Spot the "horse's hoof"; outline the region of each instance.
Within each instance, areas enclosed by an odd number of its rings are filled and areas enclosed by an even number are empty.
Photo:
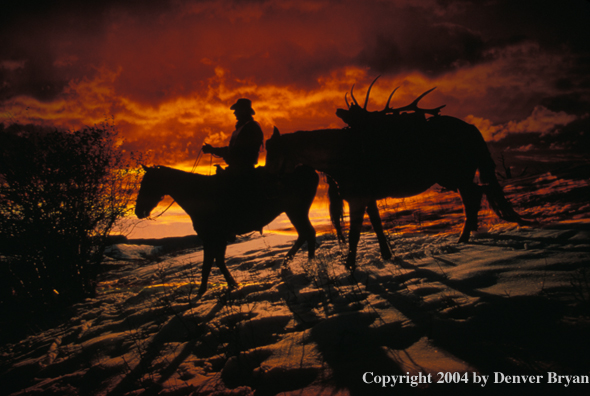
[[[354,271],[356,268],[356,256],[354,255],[348,255],[345,262],[345,268],[349,270],[350,271]]]
[[[292,275],[293,274],[291,270],[288,266],[284,266],[281,268],[280,275],[280,276],[284,278]]]
[[[350,280],[354,283],[359,283],[359,281],[356,276],[355,271],[356,268],[354,268],[350,270],[349,276]]]

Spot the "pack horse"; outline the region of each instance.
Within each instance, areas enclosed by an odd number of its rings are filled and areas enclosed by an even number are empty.
[[[350,126],[345,128],[297,132],[281,135],[277,128],[266,144],[267,152],[266,166],[271,172],[279,174],[290,171],[297,165],[307,165],[329,176],[330,215],[338,233],[342,238],[340,222],[342,211],[342,198],[349,203],[350,226],[349,231],[349,250],[345,264],[353,271],[356,264],[356,254],[364,213],[368,214],[379,241],[382,256],[385,260],[392,257],[387,239],[384,233],[376,201],[387,197],[402,198],[420,194],[435,184],[459,193],[463,203],[465,219],[459,242],[468,242],[471,232],[478,229],[478,214],[480,207],[483,194],[498,217],[506,221],[527,224],[515,211],[505,196],[495,174],[495,164],[480,131],[474,126],[454,117],[438,115],[441,107],[433,109],[420,109],[417,102],[432,90],[426,92],[409,105],[398,108],[389,108],[392,94],[383,110],[371,112],[366,109],[370,91],[369,87],[363,108],[358,103],[351,88],[352,105],[347,103],[349,109],[339,109],[336,114]],[[474,182],[477,170],[479,173],[480,184]]]

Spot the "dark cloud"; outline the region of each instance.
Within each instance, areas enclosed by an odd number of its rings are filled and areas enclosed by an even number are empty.
[[[48,101],[53,99],[62,92],[64,88],[68,83],[69,79],[65,78],[61,78],[50,70],[46,65],[54,60],[46,54],[37,54],[35,59],[28,58],[26,61],[5,61],[0,67],[0,80],[2,83],[0,86],[0,100],[7,99],[16,95],[27,95],[37,98],[42,101]]]
[[[319,76],[346,65],[366,66],[377,73],[397,73],[417,70],[432,77],[491,60],[490,49],[510,46],[519,41],[532,40],[548,47],[567,45],[576,51],[589,50],[585,24],[589,15],[588,2],[577,0],[564,3],[498,1],[488,2],[438,0],[434,1],[360,2],[348,1],[303,3],[297,6],[273,1],[233,2],[114,1],[86,2],[58,0],[14,2],[15,6],[2,16],[1,37],[6,44],[0,50],[0,61],[26,62],[20,76],[39,76],[26,83],[16,74],[3,71],[3,98],[21,93],[48,100],[71,80],[91,75],[94,67],[104,65],[112,70],[121,69],[121,92],[137,99],[149,94],[145,81],[154,86],[151,101],[189,93],[195,87],[189,79],[205,79],[213,76],[213,68],[201,62],[205,58],[229,69],[241,79],[255,79],[260,83],[313,85]],[[63,57],[75,60],[76,67],[64,67]]]
[[[569,151],[585,156],[586,160],[590,159],[590,118],[587,114],[585,117],[578,119],[571,123],[560,128],[553,133],[549,135],[545,138],[555,146],[560,146]]]
[[[576,92],[545,98],[540,101],[540,104],[555,112],[563,111],[580,116],[587,114],[590,110],[590,101],[588,95],[585,95],[579,92]],[[570,82],[562,82],[569,86]]]
[[[514,176],[525,174],[529,175],[547,172],[555,172],[565,167],[569,167],[575,164],[587,164],[590,154],[590,118],[586,117],[556,129],[551,133],[544,134],[535,132],[509,134],[501,140],[488,142],[489,149],[497,165],[497,169],[500,173],[504,173],[503,166],[510,167]]]
[[[99,21],[108,16],[109,12],[127,11],[139,16],[151,15],[174,10],[176,2],[165,0],[89,0],[85,1],[69,0],[55,0],[51,1],[41,0],[20,0],[11,2],[3,8],[0,18],[2,25],[0,30],[4,31],[30,23],[46,23],[51,25],[64,24],[75,24],[80,22]],[[92,24],[87,26],[88,30],[93,28]]]
[[[246,55],[238,59],[229,59],[223,63],[228,65],[233,75],[240,79],[249,79],[256,78],[260,80],[260,74],[266,72],[262,83],[281,86],[295,85],[301,88],[310,89],[318,89],[318,79],[322,76],[328,75],[335,69],[347,64],[349,59],[335,48],[329,45],[324,46],[320,45],[316,49],[308,50],[297,43],[288,41],[273,44],[261,52]]]
[[[416,71],[433,76],[478,63],[485,59],[486,42],[479,31],[464,23],[457,15],[464,13],[464,2],[460,2],[461,7],[451,7],[449,2],[435,6],[433,2],[380,3],[374,8],[366,10],[372,23],[365,25],[361,28],[363,45],[356,59],[359,65],[368,66],[380,73],[394,73]]]
[[[571,0],[564,2],[552,2],[528,0],[522,1],[506,1],[498,2],[496,7],[488,7],[489,13],[477,16],[477,21],[486,24],[486,31],[491,30],[496,31],[495,36],[503,31],[507,34],[521,34],[540,43],[544,47],[561,48],[565,45],[570,47],[576,52],[586,52],[590,50],[590,33],[587,28],[590,17],[590,3],[586,0]],[[491,26],[492,22],[502,22],[500,28]],[[482,21],[488,16],[487,23]]]
[[[153,18],[172,9],[167,1],[150,1],[92,1],[84,2],[68,0],[44,1],[25,1],[11,2],[11,7],[3,8],[0,18],[0,40],[3,44],[0,48],[0,101],[18,95],[27,95],[46,101],[54,99],[68,85],[70,81],[93,75],[103,62],[99,50],[107,35],[110,24],[120,14],[131,14],[138,18]],[[19,64],[18,69],[10,66],[15,64]]]
[[[360,92],[376,74],[385,74],[380,83],[404,81],[397,100],[438,83],[439,89],[424,100],[447,104],[446,113],[464,118],[470,115],[495,125],[526,119],[539,104],[553,111],[583,116],[590,102],[590,48],[586,24],[590,17],[590,2],[578,0],[564,2],[436,0],[358,1],[276,1],[114,1],[88,2],[59,0],[55,1],[20,1],[0,16],[0,106],[21,95],[47,102],[74,99],[79,123],[106,102],[108,110],[120,110],[134,132],[150,134],[148,126],[177,117],[187,104],[174,107],[176,100],[192,101],[190,107],[203,100],[214,106],[222,106],[247,90],[254,100],[270,93],[292,105],[322,89],[339,90],[338,81],[325,88],[326,81],[339,80],[345,93],[354,78]],[[333,116],[331,99],[322,98],[308,106],[326,106],[318,111]],[[173,133],[180,133],[184,125],[205,122],[192,120],[165,126]],[[288,121],[295,111],[291,109],[275,116]],[[303,115],[314,109],[297,109]],[[307,119],[299,123],[309,125],[314,121]],[[25,100],[18,106],[29,106]]]
[[[544,160],[551,160],[551,152],[555,153],[556,158],[560,158],[560,151],[588,159],[590,155],[590,121],[590,117],[580,118],[564,126],[558,126],[550,133],[531,132],[519,133],[512,133],[497,141],[488,142],[488,145],[498,151],[521,151],[525,149],[530,152],[543,153],[548,156]]]
[[[475,33],[463,27],[450,24],[439,24],[432,26],[424,26],[419,35],[414,35],[409,43],[405,38],[401,39],[381,32],[377,37],[371,37],[357,58],[359,64],[368,66],[380,73],[409,71],[416,70],[428,75],[438,75],[452,70],[470,66],[485,60],[484,52],[486,47],[482,38]]]
[[[445,1],[436,1],[439,8],[434,7],[432,2],[416,2],[397,7],[392,3],[375,7],[376,12],[371,14],[374,23],[364,27],[364,47],[357,59],[360,64],[369,66],[379,72],[393,72],[417,70],[429,75],[436,75],[489,60],[501,53],[503,49],[525,41],[536,43],[542,51],[561,51],[565,49],[582,57],[590,52],[590,30],[586,27],[590,16],[590,1],[574,0],[566,2],[510,1]]]

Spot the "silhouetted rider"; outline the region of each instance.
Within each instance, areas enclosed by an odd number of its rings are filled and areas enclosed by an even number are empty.
[[[237,173],[252,170],[258,162],[259,151],[263,143],[263,133],[259,124],[253,118],[255,112],[252,108],[250,99],[241,98],[229,108],[234,111],[234,114],[237,120],[235,131],[231,134],[229,145],[224,147],[214,147],[208,144],[204,144],[202,148],[202,153],[209,153],[221,157],[228,165],[227,170]]]
[[[253,171],[258,161],[259,152],[263,143],[264,137],[260,126],[253,118],[254,112],[249,99],[241,98],[230,107],[237,119],[236,130],[232,133],[228,147],[214,147],[208,144],[203,145],[202,150],[205,154],[209,153],[221,157],[228,165],[226,169],[220,172],[222,167],[218,167],[217,174],[219,182],[218,192],[220,204],[225,207],[224,211],[228,224],[232,224],[227,230],[227,240],[234,240],[240,223],[251,224],[260,217],[261,208],[264,203],[261,199],[261,183],[259,173]]]

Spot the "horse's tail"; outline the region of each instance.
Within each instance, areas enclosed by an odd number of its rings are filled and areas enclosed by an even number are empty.
[[[343,217],[343,200],[340,194],[338,185],[330,176],[326,175],[328,185],[329,209],[330,216],[332,223],[336,230],[337,236],[339,241],[343,243],[345,240],[342,229],[341,221]]]
[[[495,164],[488,149],[487,145],[479,133],[481,140],[481,144],[478,168],[481,182],[483,183],[483,191],[491,208],[500,219],[510,222],[514,222],[522,225],[531,224],[531,222],[523,219],[514,209],[511,204],[505,196],[502,188],[495,174]]]

